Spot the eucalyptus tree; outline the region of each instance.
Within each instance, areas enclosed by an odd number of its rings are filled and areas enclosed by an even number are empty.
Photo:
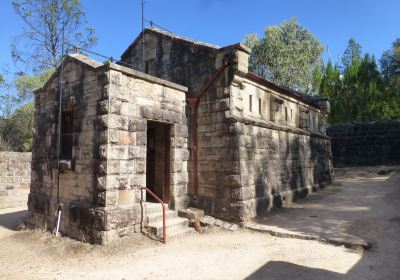
[[[298,24],[297,19],[293,18],[278,26],[271,26],[267,27],[262,38],[254,34],[247,35],[244,43],[252,49],[250,61],[250,70],[261,76],[270,80],[280,85],[295,89],[305,93],[312,93],[313,89],[313,75],[315,67],[320,67],[322,63],[321,55],[324,49],[323,45],[319,41],[312,33]]]
[[[94,29],[87,26],[87,22],[85,14],[79,0],[13,0],[12,3],[14,10],[24,24],[23,30],[21,34],[15,37],[11,45],[13,59],[15,63],[24,74],[31,71],[36,74],[51,68],[56,68],[60,60],[63,41],[63,33],[65,42],[87,48],[93,46],[97,41]]]

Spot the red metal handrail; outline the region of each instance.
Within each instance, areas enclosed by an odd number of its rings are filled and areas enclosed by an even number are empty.
[[[165,205],[163,201],[154,193],[149,189],[146,187],[140,187],[141,190],[144,190],[150,194],[157,202],[161,203],[162,208],[163,222],[163,243],[166,244],[166,220],[165,209]]]

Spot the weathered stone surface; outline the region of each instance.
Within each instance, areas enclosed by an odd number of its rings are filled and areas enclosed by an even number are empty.
[[[5,152],[0,152],[0,209],[4,208],[13,207],[25,206],[27,203],[30,185],[31,185],[31,153]],[[33,177],[37,176],[34,172]]]
[[[185,124],[185,88],[118,66],[101,67],[91,60],[80,55],[72,55],[65,60],[65,78],[68,82],[63,101],[69,109],[73,111],[73,137],[71,158],[66,159],[67,167],[60,175],[60,197],[62,205],[61,233],[83,241],[101,244],[105,244],[121,236],[132,234],[138,230],[141,217],[141,193],[136,189],[146,185],[146,166],[147,124],[148,120],[156,120],[171,123],[179,123],[177,133],[171,133],[171,142],[180,144],[171,147],[171,161],[179,165],[171,177],[172,185],[176,183],[179,190],[176,194],[172,192],[171,204],[177,209],[186,207],[188,203],[187,189],[188,177],[186,165],[189,155],[187,148],[187,128]],[[29,205],[28,225],[33,226],[43,226],[52,230],[54,223],[54,213],[57,206],[57,167],[54,163],[56,158],[56,138],[58,105],[53,92],[58,92],[57,83],[50,80],[47,85],[36,93],[35,100],[35,133],[33,147],[31,192],[29,196]],[[11,170],[6,168],[7,176],[22,176],[22,169]],[[90,63],[96,66],[86,68],[84,63]],[[52,106],[48,106],[48,99],[53,99]],[[4,160],[0,156],[0,168]],[[144,105],[141,115],[140,104]],[[7,184],[7,192],[12,189]],[[56,82],[59,77],[52,77]]]
[[[396,164],[400,163],[400,120],[394,120],[392,121],[386,121],[366,123],[350,124],[339,124],[328,127],[327,134],[331,137],[332,147],[333,162],[336,167],[362,165],[373,165]]]
[[[180,210],[178,212],[179,216],[182,217],[186,218],[192,221],[195,220],[199,220],[203,218],[204,216],[204,210],[196,208],[190,207],[189,208]]]
[[[325,134],[327,107],[321,103],[258,78],[248,73],[249,50],[240,44],[221,48],[184,39],[164,32],[146,29],[146,42],[154,45],[152,50],[145,50],[145,65],[137,65],[152,76],[115,64],[101,65],[91,62],[89,67],[82,67],[91,60],[78,55],[66,61],[66,78],[69,88],[65,97],[65,104],[74,104],[74,140],[70,170],[61,176],[63,187],[60,195],[64,201],[76,201],[80,207],[104,209],[105,229],[100,229],[90,222],[84,232],[94,242],[105,243],[119,236],[133,233],[139,224],[141,192],[137,190],[146,185],[146,174],[153,174],[147,170],[147,151],[160,142],[158,138],[150,139],[151,132],[158,135],[154,122],[168,123],[170,133],[161,140],[169,143],[170,176],[163,176],[166,169],[159,161],[154,164],[156,174],[162,174],[158,181],[169,178],[169,207],[176,210],[185,209],[190,204],[218,218],[214,223],[231,231],[238,227],[225,221],[241,222],[307,193],[308,189],[333,179],[329,139]],[[45,222],[51,225],[56,204],[54,199],[55,177],[54,163],[56,140],[57,92],[57,76],[37,93],[35,98],[36,114],[32,194],[30,215],[32,224]],[[193,147],[193,118],[191,106],[186,104],[186,98],[198,93],[227,59],[230,63],[211,84],[199,100],[197,120],[197,146]],[[122,61],[136,66],[141,47],[140,38],[122,55]],[[79,223],[67,222],[71,236],[79,236]],[[193,166],[191,148],[195,148],[197,155],[197,174],[193,174]],[[192,179],[196,176],[198,184],[196,190]],[[189,92],[184,88],[180,85],[189,86]]]
[[[232,231],[236,231],[240,228],[239,227],[237,224],[233,223],[231,223],[217,219],[207,215],[200,218],[200,221],[203,226],[217,226],[222,228],[226,230]]]

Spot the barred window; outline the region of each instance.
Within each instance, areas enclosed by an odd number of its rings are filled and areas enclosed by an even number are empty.
[[[63,110],[61,116],[61,140],[60,155],[60,159],[68,160],[72,160],[73,139],[74,117],[73,110]]]

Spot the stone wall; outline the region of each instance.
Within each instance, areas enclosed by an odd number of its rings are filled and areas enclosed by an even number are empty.
[[[335,167],[347,166],[393,164],[400,164],[400,120],[394,120],[392,121],[383,121],[367,123],[347,124],[338,124],[328,127],[327,134],[331,137],[333,161]]]
[[[237,153],[238,173],[229,178],[230,186],[230,211],[231,219],[242,221],[247,220],[274,207],[279,207],[330,183],[333,178],[333,172],[329,138],[325,135],[326,127],[326,119],[329,112],[329,103],[325,100],[313,100],[274,85],[267,81],[260,80],[248,73],[247,67],[238,67],[234,74],[229,90],[230,94],[229,116],[235,120],[232,131],[237,138]],[[246,53],[239,51],[236,55],[240,66],[240,60],[247,61]]]
[[[239,149],[240,176],[232,177],[231,192],[231,212],[235,220],[247,220],[274,207],[279,207],[330,183],[333,178],[330,149],[330,142],[327,137],[295,132],[288,130],[274,128],[261,123],[247,124],[240,121],[237,125],[237,132],[239,136]]]
[[[178,209],[186,207],[188,202],[187,189],[187,162],[189,154],[187,147],[187,137],[188,133],[185,117],[185,94],[186,88],[115,64],[102,64],[79,54],[68,55],[64,62],[64,81],[63,108],[73,112],[73,129],[72,158],[61,161],[62,170],[59,176],[59,194],[62,213],[60,227],[61,233],[85,242],[105,244],[116,238],[138,232],[145,216],[141,201],[142,196],[147,197],[137,188],[146,186],[146,158],[147,120],[170,124],[171,128],[171,137],[170,209]],[[28,225],[35,227],[45,227],[52,230],[54,226],[58,188],[57,149],[57,129],[59,69],[43,87],[37,91],[35,97],[35,114],[32,171],[32,181],[28,205]]]
[[[26,206],[28,198],[31,176],[31,153],[7,152],[0,152],[0,209],[4,208]]]
[[[226,114],[229,110],[229,87],[234,67],[227,69],[217,79],[200,100],[197,119],[198,125],[198,143],[197,147],[198,161],[198,180],[197,197],[193,196],[192,164],[189,164],[189,188],[187,194],[191,197],[190,204],[199,208],[205,209],[207,213],[221,218],[230,219],[229,207],[230,203],[228,179],[239,171],[234,156],[238,152],[233,149],[237,143],[235,135],[229,133],[233,121],[226,118]],[[188,87],[187,97],[192,96],[209,81],[212,76],[222,64],[225,58],[229,58],[233,63],[235,59],[235,47],[231,46],[224,48],[181,37],[164,31],[147,28],[145,32],[145,40],[146,46],[144,71],[157,77]],[[141,68],[142,38],[140,35],[121,57],[122,61]],[[192,123],[192,109],[187,105],[186,121],[190,132]],[[188,137],[188,145],[190,149],[193,140],[189,132]]]
[[[190,180],[189,192],[191,199],[191,205],[203,209],[207,214],[226,220],[242,221],[252,218],[262,211],[281,204],[322,185],[332,180],[332,169],[329,138],[325,134],[329,102],[325,100],[316,100],[280,87],[263,79],[264,84],[248,73],[248,62],[250,51],[240,43],[222,48],[181,37],[161,30],[145,29],[146,50],[144,71],[161,78],[187,86],[191,97],[209,80],[226,58],[231,64],[220,74],[200,100],[197,119],[198,125],[198,143],[197,147],[198,161],[198,197],[193,196],[193,180]],[[141,37],[140,35],[121,57],[123,61],[141,67]],[[191,133],[192,113],[188,106],[188,126]],[[189,132],[189,147],[193,141]],[[190,179],[194,178],[190,167]]]
[[[104,216],[104,212],[96,209],[94,198],[96,193],[94,187],[96,182],[99,165],[99,144],[100,134],[98,129],[97,114],[98,101],[101,100],[101,86],[95,69],[103,63],[85,63],[85,61],[69,56],[64,60],[64,88],[62,104],[63,111],[67,109],[72,111],[73,121],[72,157],[66,160],[62,160],[63,168],[58,180],[57,155],[57,142],[59,99],[59,70],[49,79],[43,88],[36,91],[35,98],[34,129],[32,152],[32,180],[28,203],[28,225],[47,228],[53,230],[57,206],[58,186],[59,181],[59,194],[62,213],[62,217],[60,225],[62,233],[78,239],[85,239],[89,242],[97,236],[93,225],[95,217]],[[86,235],[89,231],[91,233],[90,237]]]
[[[192,94],[199,90],[204,85],[215,70],[215,66],[216,58],[219,47],[217,46],[183,38],[175,34],[173,34],[149,27],[144,30],[145,44],[144,60],[145,65],[142,65],[142,38],[140,35],[127,50],[122,54],[121,59],[123,62],[128,63],[148,74],[163,79],[188,87],[188,93]]]

